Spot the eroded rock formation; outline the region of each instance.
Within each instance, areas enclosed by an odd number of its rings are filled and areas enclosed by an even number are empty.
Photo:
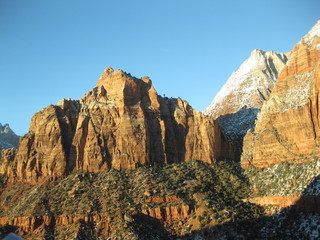
[[[87,93],[84,97],[78,100],[62,99],[57,106],[50,105],[33,116],[28,134],[21,139],[19,149],[15,152],[4,152],[0,169],[0,173],[8,175],[10,181],[37,181],[43,178],[58,179],[72,171],[81,170],[95,172],[112,168],[119,169],[133,169],[141,165],[154,166],[194,159],[213,162],[220,158],[233,157],[232,146],[227,142],[222,134],[218,125],[211,119],[192,109],[188,103],[180,99],[164,98],[159,96],[148,77],[138,79],[120,70],[115,71],[109,66],[101,76],[95,88]]]
[[[242,165],[246,167],[251,164],[260,167],[265,167],[271,164],[276,164],[282,161],[296,160],[301,162],[320,156],[319,140],[320,128],[319,106],[320,74],[320,23],[319,21],[303,39],[294,47],[289,56],[287,65],[282,71],[272,92],[268,101],[264,104],[258,117],[254,131],[248,132],[245,138],[242,157]]]

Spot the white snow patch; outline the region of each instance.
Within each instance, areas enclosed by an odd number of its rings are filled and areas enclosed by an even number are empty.
[[[308,33],[303,39],[302,41],[307,44],[310,45],[312,42],[315,36],[320,36],[320,19],[316,24]]]
[[[263,113],[271,113],[284,112],[290,109],[295,109],[306,104],[309,98],[311,89],[311,81],[314,77],[315,71],[313,71],[298,75],[294,75],[293,83],[290,85],[288,90],[284,92],[280,95],[279,94],[271,97],[262,107],[261,111],[257,118],[260,121],[263,117]]]

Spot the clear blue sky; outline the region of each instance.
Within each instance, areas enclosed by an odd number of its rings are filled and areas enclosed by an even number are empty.
[[[8,123],[17,134],[22,135],[27,132],[32,114],[51,104],[55,104],[62,98],[78,99],[95,86],[96,81],[107,66],[126,71],[137,77],[149,76],[159,94],[171,97],[180,97],[188,101],[196,109],[200,111],[210,104],[213,98],[228,78],[250,54],[253,49],[258,48],[266,51],[273,50],[280,52],[287,52],[307,33],[320,17],[320,0],[314,0],[203,0],[111,0],[0,0],[0,76],[1,84],[0,105],[0,124]]]

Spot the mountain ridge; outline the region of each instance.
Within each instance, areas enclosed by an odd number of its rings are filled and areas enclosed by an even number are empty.
[[[278,74],[285,65],[287,61],[287,57],[286,53],[278,53],[271,51],[266,52],[259,49],[254,49],[251,53],[249,58],[244,61],[236,71],[232,73],[230,77],[215,97],[212,102],[203,112],[205,114],[211,116],[215,119],[219,116],[236,112],[245,106],[248,108],[254,107],[255,108],[261,108],[263,101],[267,99],[278,76]]]
[[[13,132],[13,131],[7,123],[4,125],[3,126],[0,122],[0,153],[2,149],[15,148],[19,147],[18,146],[19,141],[20,137]]]

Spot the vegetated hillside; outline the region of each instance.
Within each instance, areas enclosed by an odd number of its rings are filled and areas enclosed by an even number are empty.
[[[300,197],[308,194],[312,196],[319,195],[319,185],[316,177],[319,173],[320,159],[312,162],[297,164],[284,163],[264,169],[250,167],[244,172],[235,162],[223,161],[213,165],[202,161],[191,160],[183,163],[178,163],[156,168],[143,167],[133,170],[112,170],[98,173],[76,172],[61,180],[35,183],[13,183],[6,185],[6,178],[2,175],[0,202],[1,206],[0,221],[2,232],[14,232],[28,239],[109,239],[267,239],[275,237],[279,239],[299,239],[303,237],[314,239],[320,236],[320,216],[316,209],[305,208],[311,205]],[[296,206],[283,207],[280,203],[262,204],[255,201],[257,197],[283,196],[297,196],[298,202]]]
[[[267,168],[258,168],[251,166],[245,170],[245,174],[248,178],[252,189],[251,202],[264,206],[265,212],[270,216],[265,218],[264,225],[261,229],[265,238],[286,239],[319,239],[320,237],[320,171],[320,159],[315,157],[312,161],[296,163],[297,162],[283,162],[279,164],[273,165]]]
[[[162,168],[150,168],[142,167],[135,170],[114,170],[98,173],[80,172],[72,174],[59,182],[23,183],[13,183],[7,186],[3,182],[0,200],[1,207],[0,223],[14,223],[17,233],[29,239],[63,239],[67,236],[73,239],[117,239],[167,239],[190,235],[195,231],[210,226],[215,226],[229,222],[247,221],[261,217],[263,213],[262,207],[241,200],[251,195],[249,185],[239,169],[231,162],[220,162],[215,165],[193,160],[184,163],[168,165]]]
[[[267,168],[258,168],[251,166],[245,170],[246,176],[248,177],[251,187],[255,189],[253,197],[264,196],[282,196],[293,195],[297,193],[302,193],[320,174],[320,159],[315,157],[312,161],[303,163],[298,163],[283,162],[277,165],[273,165]],[[308,192],[313,193],[313,195],[320,195],[320,189],[315,189],[311,190],[309,186]]]

